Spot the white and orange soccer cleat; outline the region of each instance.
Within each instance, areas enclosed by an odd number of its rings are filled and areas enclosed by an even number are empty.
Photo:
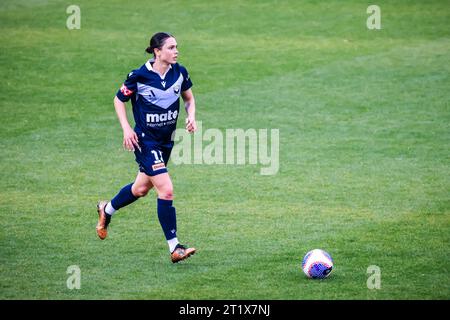
[[[196,250],[195,248],[187,248],[183,245],[179,244],[178,243],[175,249],[171,254],[171,259],[173,263],[177,263],[178,262],[186,259],[190,256],[194,254],[195,254]]]
[[[101,240],[104,240],[107,236],[107,227],[109,223],[110,217],[108,218],[105,212],[105,208],[107,204],[107,201],[100,201],[97,205],[97,210],[99,218],[98,217],[98,222],[96,228],[97,234]]]

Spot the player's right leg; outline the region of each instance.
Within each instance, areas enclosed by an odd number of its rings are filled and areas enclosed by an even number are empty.
[[[107,229],[111,219],[112,215],[118,210],[132,203],[141,197],[145,196],[148,192],[153,186],[152,182],[147,175],[142,172],[139,172],[134,183],[129,184],[122,188],[120,191],[110,202],[106,201],[100,201],[97,205],[98,219],[98,223],[96,228],[99,238],[103,240],[107,237]]]

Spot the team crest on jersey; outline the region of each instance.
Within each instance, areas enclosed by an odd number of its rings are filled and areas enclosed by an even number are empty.
[[[180,91],[180,86],[178,85],[174,86],[173,89],[174,93],[178,95],[178,94]]]
[[[124,96],[129,96],[133,94],[133,91],[127,88],[125,84],[123,84],[120,89],[120,90]]]

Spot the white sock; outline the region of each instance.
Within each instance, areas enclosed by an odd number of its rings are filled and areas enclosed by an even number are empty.
[[[118,210],[116,210],[112,207],[111,202],[108,202],[108,203],[105,208],[105,213],[111,215],[111,216]]]
[[[176,245],[180,243],[179,242],[177,238],[175,238],[177,237],[173,238],[167,241],[169,246],[170,253],[172,253],[175,249]]]

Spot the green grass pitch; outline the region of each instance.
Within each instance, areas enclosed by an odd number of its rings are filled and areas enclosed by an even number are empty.
[[[450,102],[450,5],[448,1],[322,1],[85,1],[4,1],[0,1],[0,70],[2,77],[0,93],[0,172],[0,299],[450,299]],[[108,239],[100,241],[95,234],[97,200],[111,198],[124,185],[132,181],[137,171],[133,155],[122,150],[122,134],[111,100],[128,72],[146,62],[145,48],[151,35],[158,31],[169,31],[177,37],[181,62],[190,72],[197,104],[197,121],[202,121],[203,129],[279,129],[279,172],[274,175],[260,175],[261,164],[232,165],[168,164],[174,184],[180,240],[198,248],[198,254],[183,263],[173,265],[157,218],[155,192],[115,214]],[[308,280],[301,271],[302,255],[314,248],[324,249],[334,257],[335,269],[328,279],[321,281]],[[69,30],[66,26],[68,5],[75,4],[81,8],[81,29]],[[369,4],[377,4],[381,10],[381,30],[369,30],[366,25]],[[81,269],[81,288],[69,290],[67,269],[74,264]],[[381,288],[369,289],[367,268],[374,265],[381,269]],[[184,111],[178,125],[184,124]]]

